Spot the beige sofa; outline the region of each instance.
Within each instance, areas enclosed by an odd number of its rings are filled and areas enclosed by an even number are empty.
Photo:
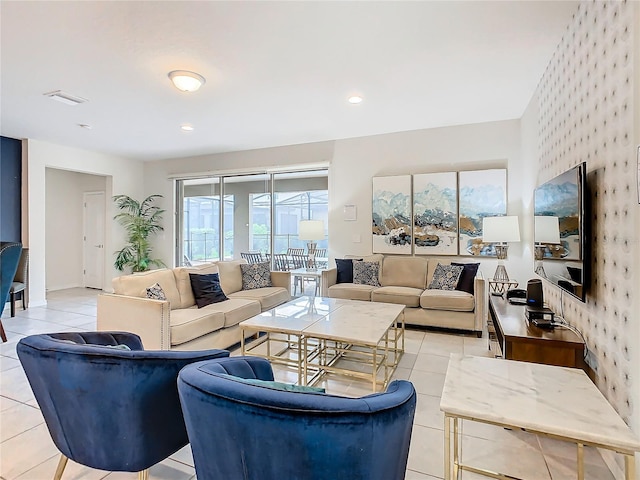
[[[275,306],[290,301],[290,272],[271,272],[272,287],[242,290],[242,277],[240,265],[247,260],[238,260],[207,264],[197,267],[184,267],[156,270],[113,278],[114,294],[102,294],[98,296],[97,327],[100,331],[111,330],[132,332],[141,336],[145,349],[180,350],[193,350],[215,348],[227,348],[239,342],[241,338],[240,322]],[[229,300],[197,308],[188,273],[200,274],[219,273],[221,286]],[[159,283],[168,299],[163,301],[146,298],[146,288]]]
[[[474,281],[474,294],[456,290],[447,290],[427,289],[438,263],[450,264],[450,259],[409,256],[372,255],[362,258],[366,261],[378,261],[381,265],[379,273],[379,287],[349,283],[337,283],[337,272],[335,268],[323,272],[322,285],[323,290],[322,295],[327,297],[401,304],[406,305],[405,314],[405,322],[410,325],[429,326],[473,331],[481,337],[486,311],[486,293],[485,282],[479,270]]]

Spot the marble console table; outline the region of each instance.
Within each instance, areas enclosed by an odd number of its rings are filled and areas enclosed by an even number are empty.
[[[445,417],[445,480],[458,478],[460,471],[464,470],[494,478],[514,478],[463,464],[460,457],[460,420],[469,420],[503,427],[522,428],[529,432],[546,435],[577,444],[577,479],[584,480],[584,444],[612,450],[625,456],[625,480],[635,480],[635,452],[640,451],[640,442],[584,372],[577,369],[490,358],[465,356],[451,354],[440,405]],[[453,423],[453,439],[450,431]]]

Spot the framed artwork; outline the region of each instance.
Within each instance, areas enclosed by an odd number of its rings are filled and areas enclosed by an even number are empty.
[[[373,253],[411,254],[412,242],[411,187],[411,175],[402,175],[398,176],[373,177],[372,221]]]
[[[455,171],[439,173],[417,174],[413,176],[413,228],[414,254],[453,255],[458,255],[458,224],[457,175]]]
[[[460,255],[485,256],[497,256],[493,244],[483,244],[482,239],[482,225],[484,217],[506,215],[506,169],[492,169],[490,170],[468,171],[459,172],[459,214],[458,218],[459,238],[459,247]]]

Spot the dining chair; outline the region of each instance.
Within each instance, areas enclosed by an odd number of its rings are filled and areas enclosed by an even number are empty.
[[[27,282],[28,274],[29,248],[23,248],[21,254],[17,270],[10,288],[11,317],[15,317],[15,307],[16,297],[18,294],[22,302],[22,306],[23,310],[26,310],[26,297],[28,281]]]
[[[0,315],[4,308],[9,297],[9,292],[17,270],[20,259],[23,244],[15,242],[0,242]],[[4,343],[8,340],[0,318],[0,338]]]
[[[242,252],[241,255],[242,258],[247,260],[248,263],[251,264],[261,263],[265,261],[261,253],[246,252]]]

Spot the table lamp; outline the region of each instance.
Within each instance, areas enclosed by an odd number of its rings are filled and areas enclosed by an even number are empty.
[[[308,266],[310,267],[315,265],[314,258],[317,245],[316,241],[324,239],[325,235],[324,228],[324,222],[321,220],[302,220],[299,224],[299,239],[307,242],[308,257],[309,255]]]
[[[559,224],[559,218],[554,216],[534,216],[534,244],[535,250],[534,252],[536,263],[535,273],[546,279],[546,274],[542,262],[547,247],[554,244],[559,245],[560,243]]]
[[[507,258],[508,247],[507,242],[520,242],[518,216],[497,216],[495,217],[487,217],[483,218],[483,234],[482,239],[483,243],[498,243],[495,247],[498,264],[497,268],[494,274],[494,280],[508,282],[509,278],[503,261]]]

